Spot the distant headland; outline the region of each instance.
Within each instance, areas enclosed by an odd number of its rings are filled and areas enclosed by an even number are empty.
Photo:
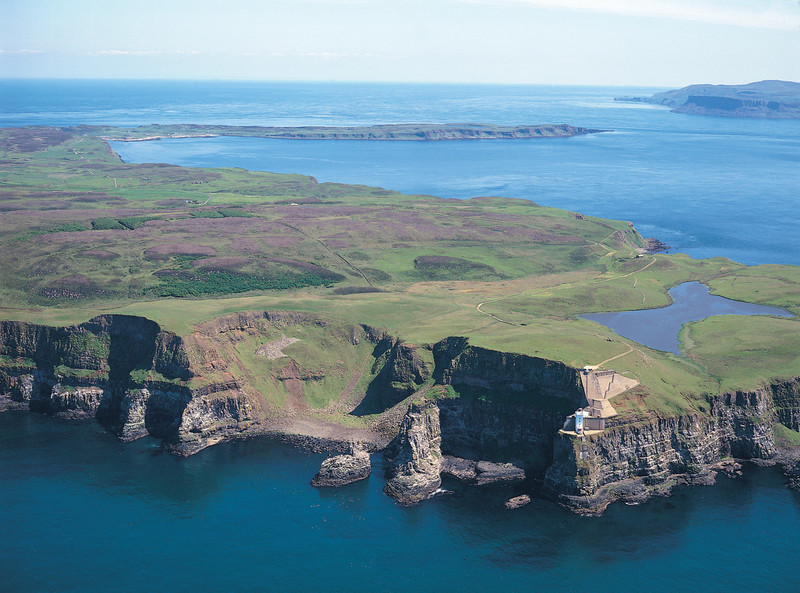
[[[728,117],[790,119],[800,118],[800,83],[787,81],[766,80],[742,85],[713,85],[707,84],[691,85],[680,89],[657,93],[649,97],[616,97],[615,101],[638,102],[671,107],[673,112]]]

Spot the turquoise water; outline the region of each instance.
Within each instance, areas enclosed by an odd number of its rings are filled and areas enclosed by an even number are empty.
[[[736,301],[710,294],[706,286],[698,282],[686,282],[669,290],[669,294],[673,301],[671,305],[662,308],[619,312],[586,314],[581,317],[603,324],[623,336],[655,349],[680,354],[678,336],[683,324],[716,315],[768,315],[789,317],[793,315],[784,309]]]
[[[411,509],[399,507],[381,492],[380,458],[370,479],[341,489],[319,490],[308,485],[323,456],[305,453],[265,438],[216,446],[185,460],[161,454],[151,440],[122,444],[90,423],[73,424],[32,414],[8,412],[0,416],[0,555],[3,559],[3,592],[124,592],[154,589],[164,591],[351,591],[356,592],[542,590],[618,592],[730,591],[792,591],[800,589],[795,557],[800,538],[800,497],[786,489],[779,470],[749,467],[741,480],[721,478],[715,487],[678,488],[670,499],[655,499],[642,506],[613,505],[601,518],[581,518],[540,499],[517,511],[504,510],[502,503],[512,490],[457,490],[455,495],[439,497]]]
[[[0,413],[0,590],[9,592],[248,591],[619,591],[800,591],[795,555],[800,545],[800,500],[776,469],[749,467],[739,480],[721,479],[716,487],[679,488],[673,497],[634,507],[615,504],[600,518],[579,518],[542,499],[512,513],[501,506],[514,491],[460,489],[410,509],[398,507],[382,493],[381,457],[370,480],[338,490],[317,490],[308,485],[322,458],[264,438],[219,445],[184,460],[162,454],[151,440],[121,444],[93,423],[72,424],[28,413]],[[695,256],[725,255],[746,263],[800,263],[796,201],[800,178],[800,123],[717,119],[672,114],[657,108],[612,103],[613,95],[648,94],[656,90],[564,87],[48,81],[0,81],[0,125],[146,124],[179,122],[281,125],[472,121],[506,123],[562,122],[617,130],[613,133],[544,142],[411,143],[291,142],[244,139],[183,140],[117,145],[125,159],[244,167],[310,174],[324,180],[370,184],[449,197],[502,194],[602,216],[633,220],[639,229]]]

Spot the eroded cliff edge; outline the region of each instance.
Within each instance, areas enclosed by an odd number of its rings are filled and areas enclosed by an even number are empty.
[[[471,346],[465,338],[450,337],[432,346],[411,345],[376,328],[335,323],[322,317],[294,312],[254,312],[226,316],[198,327],[192,335],[180,337],[165,331],[148,319],[121,315],[100,316],[80,325],[60,328],[0,321],[0,409],[19,408],[69,418],[93,418],[125,441],[152,435],[177,454],[189,455],[223,440],[262,433],[291,434],[305,446],[340,449],[359,441],[371,451],[384,449],[390,462],[386,492],[406,504],[417,502],[437,491],[443,474],[474,484],[506,483],[516,479],[520,492],[545,494],[577,512],[595,514],[617,499],[635,503],[668,491],[677,484],[708,484],[717,472],[735,470],[735,460],[774,460],[780,451],[775,434],[800,429],[800,378],[778,381],[758,389],[706,396],[704,409],[675,416],[625,416],[608,421],[603,433],[579,435],[560,432],[566,416],[585,404],[579,371],[559,362]],[[783,455],[787,470],[799,469],[792,457]]]

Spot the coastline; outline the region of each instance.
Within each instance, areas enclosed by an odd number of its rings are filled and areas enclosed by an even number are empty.
[[[597,129],[574,126],[567,124],[549,124],[510,126],[503,126],[491,124],[390,124],[366,126],[307,126],[289,127],[233,126],[174,124],[143,126],[137,128],[83,127],[83,132],[89,131],[102,140],[128,142],[186,138],[198,138],[222,136],[235,137],[250,137],[301,140],[413,141],[444,141],[546,138],[561,138],[614,131],[609,129]]]

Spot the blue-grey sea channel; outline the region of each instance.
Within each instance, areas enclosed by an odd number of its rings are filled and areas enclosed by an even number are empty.
[[[397,506],[382,493],[382,459],[375,455],[373,477],[342,489],[320,490],[308,485],[322,458],[266,438],[218,445],[185,460],[161,453],[155,440],[121,443],[93,423],[71,423],[22,412],[0,413],[0,592],[256,591],[504,591],[735,592],[800,590],[795,551],[800,548],[800,497],[786,488],[780,470],[748,466],[740,479],[720,478],[716,486],[683,488],[639,506],[612,505],[601,518],[578,517],[543,499],[512,512],[502,506],[513,490],[477,490],[446,483],[454,492],[409,509]],[[0,81],[0,127],[30,125],[213,123],[240,125],[347,125],[408,122],[566,123],[615,131],[566,139],[460,142],[336,142],[219,138],[112,144],[126,162],[170,162],[190,166],[229,166],[312,175],[319,180],[376,185],[405,192],[462,198],[484,195],[512,196],[592,215],[631,220],[640,231],[695,257],[723,256],[748,264],[800,264],[798,197],[800,185],[800,121],[733,120],[673,114],[663,108],[614,102],[616,95],[648,95],[659,89],[467,85],[5,80]]]

